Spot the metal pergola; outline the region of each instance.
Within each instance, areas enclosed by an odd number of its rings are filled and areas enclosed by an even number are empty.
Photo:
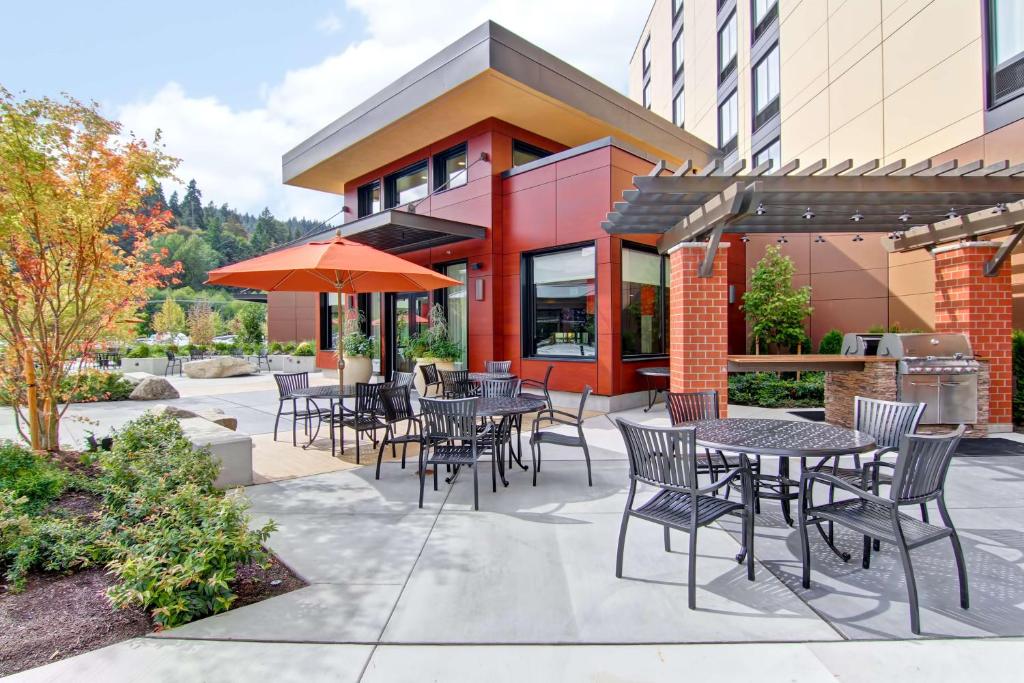
[[[954,159],[934,166],[931,159],[908,166],[903,159],[882,166],[877,159],[855,167],[850,159],[831,166],[823,159],[803,168],[796,159],[773,171],[769,160],[745,174],[746,162],[742,160],[725,168],[715,159],[697,173],[692,162],[686,162],[668,176],[665,162],[658,162],[647,176],[634,176],[634,189],[623,192],[623,202],[616,202],[602,225],[611,234],[659,233],[658,250],[668,254],[684,243],[705,242],[707,253],[699,268],[699,275],[708,277],[723,233],[779,233],[783,234],[886,233],[886,248],[895,251],[932,247],[943,242],[978,238],[985,234],[1012,229],[1016,231],[986,268],[986,274],[993,274],[1019,241],[1024,230],[1024,163],[1012,166],[1006,161],[985,165],[981,160],[963,164]]]

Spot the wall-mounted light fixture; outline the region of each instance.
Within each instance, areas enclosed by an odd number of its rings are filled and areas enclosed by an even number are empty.
[[[475,271],[482,270],[484,265],[480,262],[475,262],[471,264],[471,269]]]
[[[484,301],[484,278],[475,278],[475,301]]]

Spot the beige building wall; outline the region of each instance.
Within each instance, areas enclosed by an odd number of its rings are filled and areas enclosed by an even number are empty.
[[[780,100],[782,160],[800,159],[806,165],[824,157],[834,164],[850,157],[857,164],[877,158],[883,163],[905,158],[909,164],[928,158],[1020,162],[1024,161],[1024,119],[985,135],[985,66],[981,4],[976,0],[779,0]],[[878,234],[854,242],[851,235],[824,235],[825,243],[815,243],[812,236],[787,236],[788,244],[779,245],[797,266],[799,284],[811,284],[814,312],[808,327],[814,341],[832,327],[848,332],[886,323],[908,329],[929,329],[933,325],[934,275],[929,252],[888,255]],[[686,92],[686,129],[717,145],[717,1],[691,0],[685,6],[686,55],[684,85]],[[656,0],[644,31],[656,45],[669,47],[653,53],[652,78],[653,110],[671,120],[671,1]],[[739,155],[751,159],[751,2],[738,0]],[[1024,328],[1024,253],[1014,254],[1015,326]],[[748,271],[779,236],[752,236],[747,246]],[[630,71],[639,73],[639,46]],[[641,99],[631,78],[630,97]],[[670,66],[658,69],[660,58]]]

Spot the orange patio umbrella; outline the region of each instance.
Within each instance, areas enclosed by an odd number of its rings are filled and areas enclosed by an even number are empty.
[[[409,291],[427,291],[461,284],[461,282],[401,258],[341,237],[339,232],[331,241],[312,242],[270,253],[210,271],[206,284],[249,288],[269,291],[306,292],[336,292],[339,298],[338,315],[339,343],[344,330],[343,294]],[[344,359],[340,347],[338,353],[339,386],[343,386]]]

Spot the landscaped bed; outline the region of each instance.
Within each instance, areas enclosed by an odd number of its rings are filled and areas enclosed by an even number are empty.
[[[206,451],[192,447],[173,418],[145,415],[116,433],[112,451],[103,453],[38,455],[10,443],[0,445],[0,602],[0,674],[8,674],[293,590],[303,583],[265,551],[263,543],[274,528],[273,522],[251,531],[244,499],[212,488],[218,468]]]

